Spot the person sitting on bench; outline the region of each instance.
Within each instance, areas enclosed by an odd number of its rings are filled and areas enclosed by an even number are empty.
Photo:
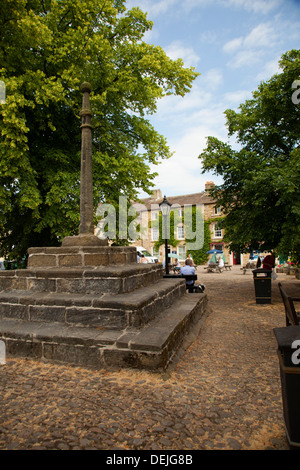
[[[185,262],[185,266],[182,267],[180,271],[180,274],[187,275],[195,275],[195,269],[193,266],[193,262],[189,257]],[[191,281],[186,281],[186,286],[190,293],[192,293],[194,288],[194,280],[189,280]]]

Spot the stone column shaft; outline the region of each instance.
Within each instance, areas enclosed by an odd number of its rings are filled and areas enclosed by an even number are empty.
[[[80,199],[80,219],[79,234],[94,234],[93,213],[93,184],[92,161],[92,127],[91,123],[92,115],[89,96],[91,91],[91,85],[86,82],[81,85],[81,90],[83,93],[81,117],[82,142],[81,149],[81,176]]]

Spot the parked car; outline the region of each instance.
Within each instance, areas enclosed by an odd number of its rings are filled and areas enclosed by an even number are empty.
[[[135,248],[137,249],[137,254],[140,258],[144,258],[144,261],[145,259],[147,263],[158,263],[158,258],[155,257],[150,254],[144,247],[140,246],[139,246]]]

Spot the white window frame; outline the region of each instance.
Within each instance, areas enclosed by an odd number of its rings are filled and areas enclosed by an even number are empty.
[[[151,240],[154,241],[158,241],[159,239],[159,228],[157,227],[153,227],[155,228],[151,228]]]
[[[184,245],[178,245],[177,248],[177,252],[178,256],[182,258],[186,258],[186,246]]]
[[[155,247],[152,247],[152,255],[157,258],[159,258],[159,249],[155,249]]]
[[[184,240],[185,238],[184,229],[184,225],[181,225],[177,226],[177,239],[180,240]]]
[[[214,233],[214,238],[222,238],[222,229],[220,228],[216,228],[218,227],[218,223],[215,223],[213,227]]]

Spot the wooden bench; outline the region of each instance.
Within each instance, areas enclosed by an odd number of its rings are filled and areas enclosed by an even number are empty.
[[[209,272],[217,272],[221,273],[223,269],[223,268],[218,265],[218,263],[211,263],[206,267],[203,268],[208,270],[206,271]]]
[[[231,270],[232,265],[229,265],[225,263],[224,267],[226,271],[227,270]]]
[[[205,287],[203,284],[196,285],[195,283],[192,285],[187,285],[186,283],[186,288],[189,292],[190,293],[196,292],[197,293],[201,293],[204,291]],[[182,274],[179,276],[183,278],[187,281],[196,281],[197,279],[197,275],[186,275]]]
[[[167,278],[184,278],[186,282],[189,281],[196,281],[197,279],[197,275],[190,275],[178,274],[180,275],[174,274],[168,274],[170,275],[165,275],[162,277]],[[188,289],[190,293],[191,293],[197,290],[199,286],[195,285],[196,284],[191,285],[187,285],[186,283],[186,289]],[[203,285],[203,289],[204,291],[204,287]],[[200,286],[200,288],[199,291],[201,288]]]
[[[251,272],[256,268],[254,267],[249,266],[245,266],[239,269],[243,270],[243,274],[247,274],[246,273],[247,270],[251,270]]]
[[[283,302],[285,310],[286,322],[286,326],[296,325],[300,325],[300,311],[298,314],[296,311],[294,304],[294,302],[300,302],[300,296],[299,298],[295,297],[292,297],[288,295],[287,294],[283,288],[281,283],[278,283],[278,285]]]

